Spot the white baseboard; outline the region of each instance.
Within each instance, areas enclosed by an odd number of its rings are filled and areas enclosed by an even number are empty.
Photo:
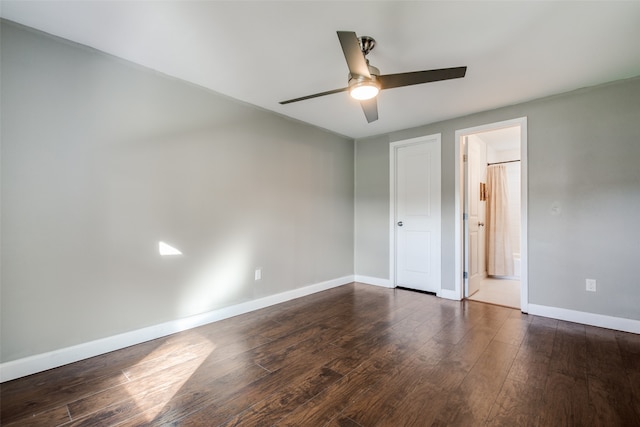
[[[49,352],[7,362],[0,364],[0,382],[4,382],[78,361],[179,332],[277,304],[350,283],[354,281],[355,276],[351,275],[315,284],[231,306],[218,309],[213,311],[144,328],[109,337],[104,338]]]
[[[441,298],[459,301],[461,300],[461,296],[454,290],[442,289],[441,288],[439,292],[437,292],[437,296]]]
[[[640,334],[640,320],[629,319],[616,317],[561,308],[531,304],[528,304],[528,314],[541,316],[599,327],[633,333]]]
[[[366,284],[384,287],[389,288],[393,288],[393,285],[389,279],[384,279],[373,277],[359,275],[355,275],[355,281]]]

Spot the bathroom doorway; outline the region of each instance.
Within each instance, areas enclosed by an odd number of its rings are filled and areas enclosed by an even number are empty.
[[[460,269],[459,286],[456,282],[456,290],[461,298],[491,303],[520,309],[526,313],[528,301],[526,269],[526,118],[522,118],[463,130],[456,132],[456,157],[459,161],[456,170],[456,214],[459,214],[460,222],[456,228],[456,250],[459,255],[456,270]]]

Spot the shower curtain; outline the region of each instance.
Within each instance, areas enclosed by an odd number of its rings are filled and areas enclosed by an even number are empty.
[[[487,254],[487,271],[488,275],[497,276],[514,276],[513,258],[509,228],[508,196],[507,171],[505,165],[492,165],[487,167],[487,234],[486,238]]]

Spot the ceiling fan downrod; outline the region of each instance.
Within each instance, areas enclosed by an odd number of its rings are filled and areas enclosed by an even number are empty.
[[[358,39],[362,53],[366,56],[375,46],[376,42],[374,38],[367,36],[362,36],[358,38]]]

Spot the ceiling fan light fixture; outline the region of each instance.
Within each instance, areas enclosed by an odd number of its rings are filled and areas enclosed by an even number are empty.
[[[363,100],[367,100],[376,97],[380,90],[380,86],[378,82],[373,78],[369,79],[363,78],[353,79],[349,82],[349,92],[352,98],[362,101]]]
[[[350,89],[350,94],[354,99],[359,100],[367,100],[375,97],[379,92],[379,88],[373,84],[361,84]]]

